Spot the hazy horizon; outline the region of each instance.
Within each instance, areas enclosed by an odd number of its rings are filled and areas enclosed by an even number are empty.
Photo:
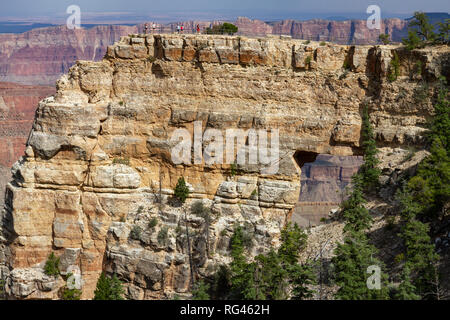
[[[74,4],[80,6],[82,13],[82,18],[88,22],[110,22],[114,20],[138,23],[150,19],[163,22],[180,20],[219,19],[234,19],[239,16],[268,21],[273,20],[289,19],[306,20],[316,18],[326,19],[331,17],[335,18],[364,19],[370,16],[365,12],[368,6],[374,4],[381,8],[382,18],[406,18],[411,16],[414,11],[437,12],[450,12],[450,0],[430,0],[426,2],[415,0],[408,1],[407,5],[401,0],[392,1],[386,0],[373,1],[359,0],[341,0],[337,1],[327,0],[306,1],[292,0],[280,0],[275,2],[271,0],[230,0],[225,3],[216,1],[198,0],[185,1],[177,0],[166,1],[156,0],[151,1],[137,0],[120,1],[116,0],[100,0],[96,1],[80,0],[76,1],[72,0],[16,0],[12,2],[3,3],[0,15],[1,20],[59,23],[63,22],[68,16],[66,12],[67,7]]]

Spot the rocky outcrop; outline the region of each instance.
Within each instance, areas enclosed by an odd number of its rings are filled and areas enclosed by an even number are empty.
[[[0,81],[9,82],[17,82],[22,84],[45,85],[51,85],[74,64],[76,60],[99,60],[104,56],[107,46],[119,40],[120,37],[132,33],[143,32],[145,26],[141,24],[136,26],[96,26],[91,28],[75,30],[70,30],[63,26],[34,29],[21,34],[0,34]],[[279,35],[279,34],[288,35],[294,38],[318,41],[330,41],[345,44],[374,44],[378,43],[379,30],[368,30],[365,20],[338,21],[320,20],[297,21],[293,20],[285,20],[271,23],[240,17],[234,22],[239,28],[239,34],[250,36],[264,36],[272,34]],[[389,33],[394,41],[399,42],[407,33],[407,27],[408,21],[399,19],[384,19],[381,27],[382,33]],[[202,32],[211,25],[220,23],[224,21],[186,21],[181,23],[185,28],[185,33],[196,33],[196,25],[200,25]],[[157,33],[175,33],[178,22],[158,26]]]
[[[413,57],[396,47],[343,46],[274,38],[256,39],[242,37],[173,35],[133,35],[108,48],[105,58],[98,62],[79,61],[58,81],[56,95],[40,102],[24,156],[13,168],[13,181],[8,185],[2,228],[2,276],[7,279],[7,292],[11,298],[57,298],[62,278],[51,280],[42,275],[42,268],[50,252],[54,252],[65,262],[61,267],[63,273],[79,269],[83,280],[83,298],[91,298],[101,270],[117,273],[125,283],[127,297],[135,299],[169,298],[175,293],[187,294],[192,273],[209,276],[219,264],[228,262],[229,239],[236,224],[242,224],[253,237],[252,255],[278,245],[280,229],[290,220],[300,192],[300,167],[321,153],[339,156],[360,154],[361,107],[368,103],[379,145],[420,145],[423,140],[424,124],[433,110],[429,98],[413,105],[414,92],[423,85],[411,79],[407,67]],[[217,140],[229,128],[251,130],[267,129],[272,142],[279,131],[279,158],[267,166],[212,163],[178,164],[171,155],[176,142],[170,138],[182,129],[192,136],[214,133]],[[422,79],[426,80],[432,96],[436,80],[444,72],[441,61],[448,59],[448,47],[435,47],[414,52],[413,58],[423,61]],[[179,206],[173,200],[173,189],[182,175],[186,180],[191,192],[186,204]],[[388,83],[386,77],[394,49],[402,59],[397,82]],[[210,221],[192,212],[191,205],[199,200],[212,211]],[[246,142],[238,150],[254,154],[253,144]],[[154,217],[158,223],[155,227],[148,224]]]

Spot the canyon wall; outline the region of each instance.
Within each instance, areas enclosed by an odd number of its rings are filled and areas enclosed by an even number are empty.
[[[137,27],[119,26],[98,26],[87,29],[71,30],[64,26],[39,28],[20,34],[0,34],[0,81],[36,85],[49,85],[53,86],[55,82],[62,74],[66,73],[76,60],[99,60],[104,56],[107,46],[118,40],[122,36],[137,32]]]
[[[3,207],[4,194],[6,184],[11,180],[10,168],[24,153],[27,138],[31,129],[34,118],[36,107],[39,101],[48,96],[52,95],[55,91],[55,87],[35,86],[28,86],[12,83],[6,83],[0,82],[0,206]]]
[[[144,24],[133,26],[98,26],[88,29],[70,30],[63,26],[36,29],[20,34],[0,34],[0,81],[4,81],[25,84],[53,86],[56,80],[63,74],[78,60],[99,60],[104,56],[107,46],[118,40],[122,36],[144,30]],[[378,32],[367,30],[364,21],[349,21],[337,22],[321,20],[300,21],[288,20],[268,24],[262,21],[240,17],[235,22],[241,35],[255,35],[264,36],[268,34],[283,34],[290,35],[295,38],[332,41],[343,43],[377,43]],[[28,111],[14,115],[14,121],[0,116],[0,146],[7,146],[0,151],[0,206],[3,201],[5,184],[10,176],[8,167],[18,159],[18,155],[23,153],[23,144],[28,134],[37,104],[37,100],[23,98],[28,96],[45,97],[35,94],[36,88],[29,87],[31,93],[25,93],[26,87],[22,87],[17,93],[21,110]],[[406,21],[395,19],[388,19],[383,21],[382,29],[388,31],[392,36],[394,40],[399,41],[406,31]],[[187,21],[182,23],[187,33],[194,31],[198,23],[202,30],[221,21]],[[176,22],[158,27],[157,32],[164,32],[171,33],[176,32]],[[53,92],[46,89],[42,89],[46,92]],[[20,122],[19,127],[14,126]]]
[[[374,29],[372,30],[367,27],[367,20],[332,21],[317,19],[305,21],[285,20],[273,23],[272,28],[272,34],[285,34],[290,35],[294,38],[321,41],[329,41],[342,44],[375,44],[379,43],[379,37],[380,33],[391,35],[391,40],[397,42],[401,42],[401,39],[407,36],[408,21],[400,19],[383,19],[381,22],[381,30]]]
[[[190,35],[133,35],[108,48],[105,58],[100,62],[79,61],[57,81],[57,94],[40,102],[24,156],[13,167],[13,181],[7,186],[5,209],[1,215],[0,275],[6,282],[6,292],[11,299],[59,298],[65,279],[45,275],[42,268],[51,251],[61,258],[60,269],[62,274],[80,272],[83,280],[83,298],[92,298],[98,276],[104,270],[118,275],[125,285],[127,299],[172,298],[174,294],[188,295],[192,275],[210,276],[219,265],[229,262],[229,241],[235,226],[240,223],[252,237],[252,256],[279,244],[280,229],[292,218],[300,192],[301,167],[315,160],[319,153],[341,156],[360,155],[361,109],[368,105],[378,144],[382,146],[422,146],[427,121],[433,110],[430,98],[418,100],[417,92],[425,88],[431,97],[435,94],[438,77],[449,74],[449,47],[435,47],[409,52],[395,46],[344,46],[272,37],[261,39],[241,37]],[[182,128],[192,136],[213,132],[218,140],[230,128],[246,130],[268,130],[271,140],[279,129],[279,159],[265,166],[224,164],[218,163],[178,164],[173,161],[172,152],[178,141],[170,138]],[[173,189],[180,177],[185,177],[191,192],[184,205],[173,200]],[[399,78],[392,83],[386,80],[394,50],[400,57]],[[192,211],[191,206],[198,200],[212,210],[210,221]],[[249,156],[256,153],[248,141],[237,147]],[[422,71],[411,74],[411,65],[421,61]],[[149,224],[154,218],[157,226]]]

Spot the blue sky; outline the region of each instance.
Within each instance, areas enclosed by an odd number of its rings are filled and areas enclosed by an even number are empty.
[[[405,16],[416,11],[439,12],[450,12],[450,0],[376,0],[372,1],[360,0],[242,0],[228,0],[224,1],[206,0],[12,0],[1,0],[0,17],[11,16],[29,17],[44,16],[52,17],[64,15],[67,7],[73,4],[79,5],[83,12],[135,12],[145,16],[181,15],[197,17],[240,16],[249,16],[255,18],[302,18],[302,16],[321,17],[341,15],[354,18],[366,16],[366,8],[372,4],[379,5],[386,18],[394,15]]]

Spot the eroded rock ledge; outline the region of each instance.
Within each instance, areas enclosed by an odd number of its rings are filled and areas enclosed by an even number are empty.
[[[252,39],[240,37],[173,35],[132,35],[109,48],[102,62],[80,61],[58,81],[56,96],[40,101],[25,156],[13,166],[14,180],[8,185],[5,210],[2,215],[0,262],[0,275],[7,280],[7,292],[10,298],[56,298],[64,280],[44,276],[42,268],[50,252],[54,251],[62,259],[61,272],[65,274],[75,267],[80,269],[83,279],[83,297],[91,299],[100,271],[116,272],[125,283],[128,297],[134,299],[164,298],[189,291],[190,270],[185,228],[187,223],[192,233],[193,261],[197,273],[208,276],[219,264],[228,262],[229,240],[235,223],[245,224],[248,231],[254,235],[253,255],[277,244],[280,229],[288,220],[299,195],[301,159],[295,155],[325,153],[339,155],[358,154],[361,122],[360,112],[364,104],[368,104],[379,145],[421,145],[426,121],[432,110],[430,99],[417,95],[425,89],[432,97],[438,77],[448,74],[449,51],[447,47],[436,47],[409,53],[393,46],[342,46],[279,38]],[[192,133],[195,121],[201,121],[203,129],[214,128],[224,132],[227,128],[280,129],[280,159],[278,173],[266,175],[253,166],[239,166],[235,175],[228,165],[176,165],[172,162],[170,138],[175,129],[185,128]],[[172,190],[182,175],[192,190],[185,206],[179,208],[171,203]],[[199,199],[212,209],[213,217],[207,238],[205,219],[188,213],[190,205]],[[390,84],[386,78],[394,50],[400,57],[399,78]],[[139,225],[143,230],[139,240],[129,239],[130,230]],[[153,228],[147,227],[151,218],[157,218],[158,224]],[[414,71],[419,60],[421,72]]]

